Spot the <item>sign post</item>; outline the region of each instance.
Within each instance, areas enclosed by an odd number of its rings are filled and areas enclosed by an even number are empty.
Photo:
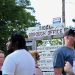
[[[41,69],[43,73],[43,75],[54,75],[53,64],[53,59],[54,51],[61,46],[64,45],[63,43],[63,39],[64,29],[63,27],[54,28],[50,28],[50,26],[42,26],[44,27],[40,26],[42,27],[37,27],[37,30],[35,26],[35,29],[34,27],[32,31],[31,28],[27,31],[28,37],[28,39],[33,39],[33,43],[32,47],[33,45],[33,50],[37,50],[39,52],[40,56],[40,60],[38,61],[38,65],[39,64]],[[58,39],[61,38],[62,39],[62,43],[60,46],[60,42],[59,44],[54,44],[49,45],[49,43],[49,42],[45,44],[48,44],[48,45],[45,45],[37,46],[36,41],[39,40],[43,40],[44,37],[48,37],[47,42],[50,38],[50,40],[54,39]],[[58,17],[58,20],[56,19],[53,21],[57,21],[60,19]],[[53,43],[53,41],[51,42]]]

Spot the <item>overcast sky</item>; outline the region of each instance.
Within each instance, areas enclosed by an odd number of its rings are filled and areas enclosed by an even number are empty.
[[[34,15],[35,15],[37,20],[43,25],[52,24],[53,18],[60,17],[62,17],[62,0],[29,0],[31,1],[31,5],[34,7],[35,11],[36,11]],[[65,7],[66,21],[66,25],[71,26],[69,25],[74,25],[73,21],[72,23],[72,18],[75,18],[75,0],[65,0],[66,1],[65,4],[66,9]]]

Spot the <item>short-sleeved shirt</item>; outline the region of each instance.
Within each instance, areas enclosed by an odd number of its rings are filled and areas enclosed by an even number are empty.
[[[67,61],[70,62],[70,63],[73,67],[73,63],[74,53],[74,49],[66,47],[65,45],[64,47],[62,47],[55,51],[53,63],[53,67],[56,68],[63,68],[64,71],[65,62]],[[62,74],[65,75],[67,74],[63,71]]]
[[[33,58],[30,53],[25,50],[26,49],[20,49],[22,50],[17,50],[10,54],[6,57],[4,63],[3,64],[2,71],[2,75],[8,74],[6,75],[33,75],[35,71],[35,62]]]

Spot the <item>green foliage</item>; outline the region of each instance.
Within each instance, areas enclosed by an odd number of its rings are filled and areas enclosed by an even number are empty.
[[[26,10],[35,10],[31,7],[29,6],[31,5],[30,0],[0,0],[0,49],[2,50],[6,50],[5,46],[6,47],[5,43],[6,44],[7,39],[12,32],[15,31],[21,31],[23,35],[25,35],[26,38],[27,36],[25,32],[26,30],[26,28],[30,27],[35,26],[37,22],[36,21],[35,16],[31,15],[31,13]]]
[[[75,19],[72,19],[73,22],[75,22]]]
[[[5,51],[6,53],[6,44],[9,32],[8,32],[6,24],[5,26],[0,26],[0,49]]]
[[[59,39],[52,39],[49,41],[51,45],[62,45],[62,39],[57,38]]]
[[[43,44],[42,40],[37,40],[36,42],[37,46],[39,46]]]
[[[62,45],[62,39],[58,39],[60,38],[56,39],[52,39],[48,40],[50,39],[46,40],[48,39],[42,40],[37,40],[36,42],[37,46],[40,46],[44,44],[45,45],[49,44],[52,45]]]

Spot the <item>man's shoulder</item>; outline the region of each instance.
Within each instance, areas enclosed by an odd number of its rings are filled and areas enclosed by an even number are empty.
[[[65,54],[66,48],[67,47],[64,46],[60,47],[56,50],[55,51],[56,54]]]
[[[68,47],[66,46],[62,46],[57,49],[58,50],[68,50]]]
[[[66,47],[62,46],[58,48],[57,51],[61,51],[66,49],[64,48]]]
[[[10,53],[12,54],[7,55],[5,59],[12,59],[14,56],[14,52]]]

